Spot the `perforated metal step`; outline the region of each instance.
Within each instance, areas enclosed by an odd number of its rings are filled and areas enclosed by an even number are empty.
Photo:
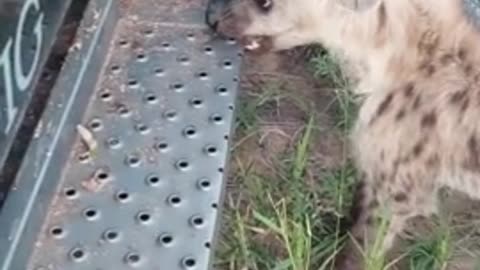
[[[240,62],[239,50],[233,41],[213,40],[206,32],[203,22],[203,3],[195,1],[134,1],[98,0],[90,3],[76,42],[53,92],[51,100],[17,178],[15,186],[5,203],[0,224],[0,240],[10,244],[0,247],[1,269],[25,269],[46,270],[69,269],[208,269],[222,194]]]
[[[472,19],[471,21],[478,27],[480,27],[480,1],[478,0],[464,0],[466,12]]]

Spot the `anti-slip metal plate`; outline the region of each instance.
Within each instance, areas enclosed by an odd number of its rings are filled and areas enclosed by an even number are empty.
[[[480,26],[480,0],[464,0],[465,7],[467,15],[471,17],[472,21],[475,25]]]
[[[237,47],[234,42],[214,40],[206,34],[201,16],[197,24],[158,23],[162,16],[151,11],[143,12],[150,7],[144,4],[133,4],[118,24],[109,58],[86,111],[82,124],[94,138],[78,137],[69,158],[30,263],[30,269],[175,269],[208,269],[222,195],[228,148],[240,63]],[[96,149],[87,148],[96,143]]]

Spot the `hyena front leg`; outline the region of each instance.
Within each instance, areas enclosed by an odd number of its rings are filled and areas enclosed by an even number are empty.
[[[353,224],[350,230],[350,237],[340,255],[337,259],[336,270],[359,270],[368,269],[368,265],[379,262],[374,260],[384,259],[388,252],[391,248],[396,238],[403,230],[407,221],[411,218],[420,215],[431,213],[434,208],[431,204],[436,200],[424,199],[436,196],[436,191],[427,187],[430,185],[418,185],[419,189],[412,192],[406,189],[410,186],[411,179],[406,180],[401,177],[395,177],[391,179],[381,177],[378,181],[374,181],[362,180],[359,185],[355,193],[351,216],[353,220]]]

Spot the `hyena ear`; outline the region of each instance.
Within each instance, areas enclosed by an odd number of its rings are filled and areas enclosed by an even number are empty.
[[[273,5],[273,0],[255,0],[255,2],[258,8],[263,12],[268,12],[272,9]]]

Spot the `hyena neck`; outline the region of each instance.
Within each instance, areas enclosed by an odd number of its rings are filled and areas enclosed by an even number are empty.
[[[479,34],[474,31],[463,13],[461,0],[378,0],[368,8],[360,11],[351,9],[339,4],[338,0],[325,0],[320,3],[316,24],[318,41],[326,47],[342,55],[350,62],[357,62],[367,67],[368,77],[374,81],[382,77],[382,84],[388,83],[389,78],[394,81],[411,76],[416,68],[434,54],[438,54],[441,51],[450,51],[459,46],[477,43]]]

